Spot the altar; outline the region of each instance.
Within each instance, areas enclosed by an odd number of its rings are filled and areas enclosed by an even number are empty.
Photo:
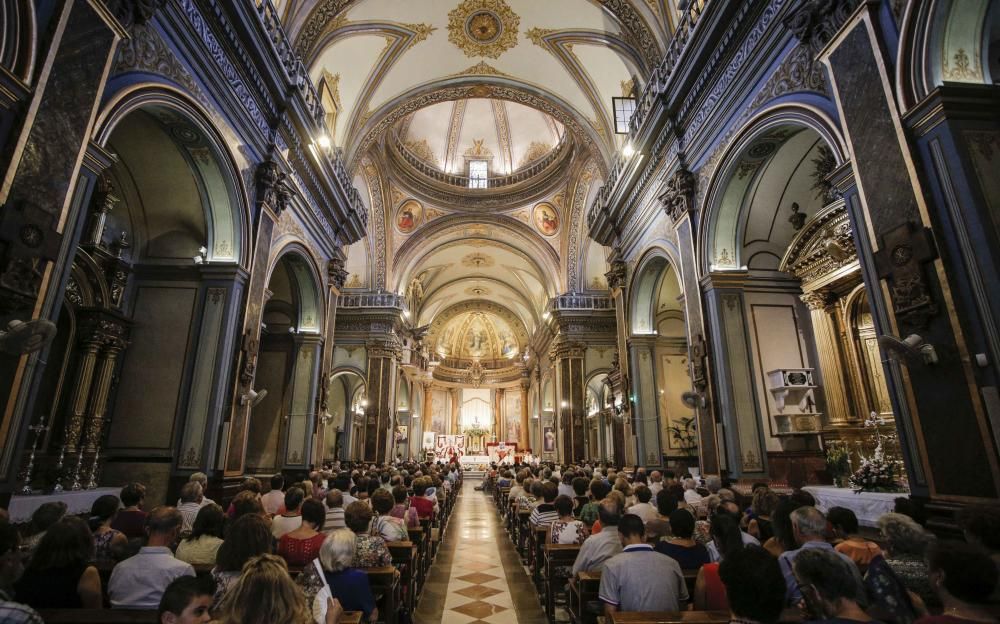
[[[878,527],[877,521],[883,514],[893,512],[896,498],[908,496],[908,492],[865,492],[855,493],[853,489],[828,486],[806,486],[801,489],[815,497],[817,509],[824,513],[833,507],[842,507],[852,510],[856,515],[861,526],[872,527]]]
[[[7,509],[12,524],[29,523],[33,514],[41,505],[51,502],[64,502],[67,506],[67,514],[72,515],[89,514],[94,501],[101,496],[109,494],[118,496],[121,488],[111,487],[104,487],[100,488],[76,490],[67,490],[60,493],[40,493],[29,495],[12,495]]]

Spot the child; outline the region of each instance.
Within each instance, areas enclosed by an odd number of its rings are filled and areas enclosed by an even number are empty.
[[[169,584],[163,594],[158,609],[158,621],[162,624],[204,624],[212,621],[209,611],[212,604],[215,587],[215,583],[211,577],[180,576]]]

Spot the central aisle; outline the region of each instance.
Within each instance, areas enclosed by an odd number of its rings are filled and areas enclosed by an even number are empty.
[[[537,599],[537,592],[519,562],[517,553],[502,526],[491,500],[483,493],[474,489],[481,483],[477,480],[465,479],[441,549],[427,579],[414,619],[417,624],[466,624],[482,622],[503,623],[544,624],[546,619]]]

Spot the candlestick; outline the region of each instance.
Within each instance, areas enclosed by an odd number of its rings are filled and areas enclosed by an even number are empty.
[[[98,446],[95,451],[91,466],[89,473],[89,477],[86,485],[86,489],[95,489],[97,486],[97,474],[100,451],[100,447]]]
[[[53,488],[53,493],[61,493],[64,489],[61,483],[62,479],[62,470],[64,466],[64,460],[66,448],[65,442],[61,447],[59,456],[57,461],[55,473],[56,473],[56,482]]]
[[[29,430],[34,432],[35,436],[29,457],[29,461],[25,471],[24,484],[19,492],[24,495],[30,495],[33,493],[31,485],[33,479],[34,463],[38,443],[40,435],[46,431],[48,427],[44,425],[41,419],[38,424],[29,426]]]
[[[73,491],[78,491],[83,489],[80,480],[81,475],[80,473],[83,462],[83,444],[80,444],[77,456],[77,459],[74,471],[73,481],[70,488]]]

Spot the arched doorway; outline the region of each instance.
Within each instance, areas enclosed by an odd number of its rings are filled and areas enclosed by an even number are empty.
[[[359,458],[361,449],[354,447],[363,441],[364,411],[366,404],[365,378],[357,369],[334,370],[327,383],[327,410],[325,426],[323,433],[323,461],[347,460]]]
[[[253,408],[248,429],[247,460],[248,472],[273,472],[280,469],[304,469],[312,462],[311,441],[314,424],[320,348],[322,344],[323,311],[318,278],[303,250],[292,248],[281,255],[273,267],[267,286],[268,296],[264,304],[260,343],[255,381],[257,391],[268,390],[266,397]]]
[[[633,429],[636,435],[637,455],[641,462],[651,466],[672,462],[688,463],[695,454],[697,446],[693,412],[681,400],[682,394],[692,388],[688,369],[686,332],[681,289],[676,269],[665,254],[656,251],[641,261],[631,290],[629,354],[630,368],[633,372]]]
[[[143,93],[111,106],[95,139],[118,159],[99,179],[89,205],[84,210],[81,239],[67,277],[63,303],[56,321],[60,331],[42,383],[48,390],[40,395],[39,410],[48,415],[49,432],[42,446],[50,457],[64,455],[62,475],[49,471],[50,479],[61,478],[63,487],[139,480],[146,484],[148,505],[164,501],[171,475],[194,471],[210,472],[216,461],[215,434],[221,425],[227,401],[228,370],[243,287],[240,277],[245,237],[245,200],[238,174],[217,133],[193,107],[169,94]]]

